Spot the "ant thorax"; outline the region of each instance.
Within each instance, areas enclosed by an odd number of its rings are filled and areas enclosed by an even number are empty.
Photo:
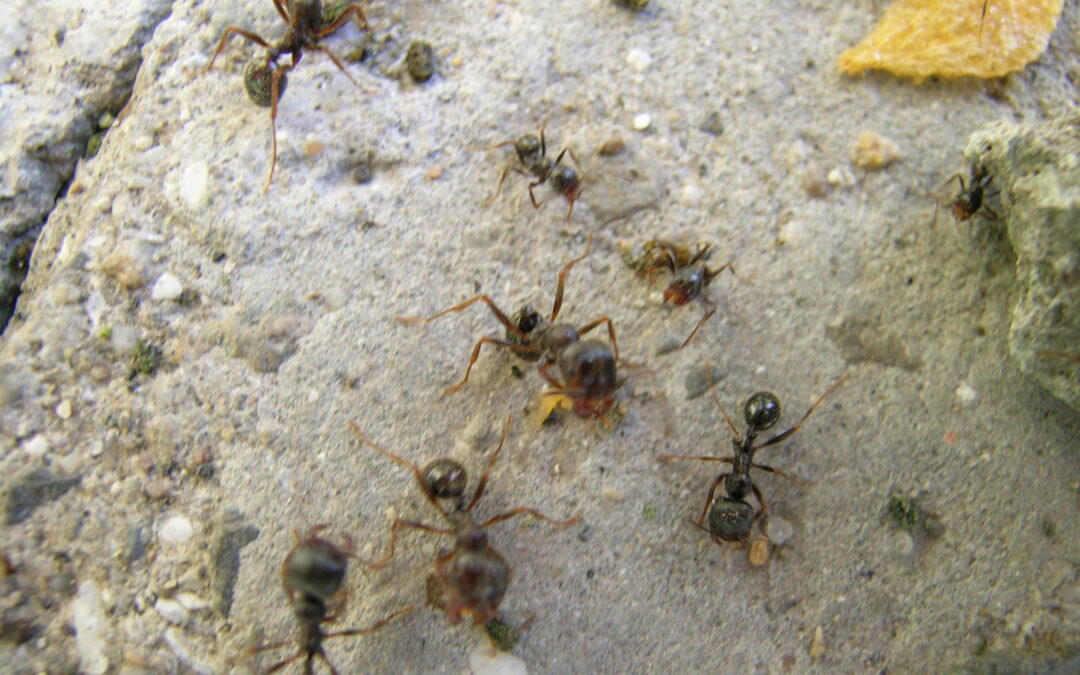
[[[579,342],[580,334],[575,326],[563,323],[550,325],[543,330],[540,340],[546,359],[552,362],[560,360],[560,355],[564,353],[569,346]]]

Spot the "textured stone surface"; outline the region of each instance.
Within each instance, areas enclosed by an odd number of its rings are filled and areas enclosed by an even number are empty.
[[[1006,232],[1016,257],[1016,276],[1020,288],[1010,323],[1009,348],[1019,367],[1072,407],[1080,412],[1080,114],[1075,114],[1040,124],[996,123],[972,135],[964,152],[971,162],[987,168],[1000,195]]]
[[[1013,259],[978,223],[933,225],[934,198],[950,175],[967,171],[959,141],[992,119],[1055,117],[1076,103],[1074,34],[1055,32],[1045,56],[1025,73],[989,85],[964,81],[912,87],[888,78],[841,79],[829,64],[876,21],[868,3],[654,0],[639,14],[605,1],[516,2],[399,0],[369,4],[370,36],[349,25],[324,43],[342,57],[359,90],[322,54],[308,54],[293,72],[277,118],[279,159],[273,186],[264,194],[271,149],[269,111],[247,100],[240,73],[259,50],[235,38],[209,73],[200,76],[224,27],[235,23],[275,40],[283,29],[269,0],[177,1],[146,44],[132,96],[94,158],[79,163],[69,189],[48,215],[15,316],[0,343],[0,472],[78,469],[80,486],[1,532],[14,572],[0,579],[0,611],[18,639],[0,640],[0,660],[31,672],[78,671],[70,607],[82,583],[100,588],[108,669],[159,673],[261,671],[291,653],[288,646],[235,663],[250,648],[296,636],[279,569],[298,532],[322,523],[366,561],[385,553],[393,517],[444,525],[407,470],[361,445],[345,423],[351,419],[386,448],[418,463],[446,454],[464,463],[475,486],[508,413],[514,420],[475,516],[486,519],[522,505],[583,521],[565,529],[517,519],[490,527],[490,540],[515,570],[501,610],[507,626],[533,619],[513,651],[531,672],[774,672],[934,672],[963,667],[980,654],[1024,654],[1039,664],[1080,639],[1080,584],[1071,562],[1080,559],[1078,415],[1020,372],[1008,355],[1008,320],[1018,293]],[[583,250],[590,232],[594,250],[568,275],[561,317],[578,325],[610,316],[625,360],[645,365],[616,394],[623,415],[613,430],[569,416],[539,427],[542,381],[530,364],[485,346],[466,387],[445,397],[442,388],[460,378],[476,339],[503,331],[482,303],[423,327],[394,322],[395,315],[424,316],[484,292],[509,312],[524,302],[550,309],[558,270]],[[486,640],[483,630],[425,607],[425,579],[450,537],[408,530],[385,570],[351,565],[346,610],[328,630],[364,627],[410,604],[418,609],[373,635],[330,640],[326,650],[341,673],[461,673]],[[795,435],[757,458],[805,482],[755,473],[768,507],[793,530],[762,568],[749,565],[746,550],[718,546],[692,525],[722,463],[658,462],[659,453],[727,456],[731,435],[710,395],[687,400],[687,378],[713,366],[718,400],[741,426],[742,402],[755,390],[779,395],[786,429],[843,370],[851,376]],[[687,336],[703,309],[659,307],[652,288],[622,263],[618,246],[657,238],[707,244],[739,274],[714,281],[708,292],[718,310],[685,349],[654,356],[663,335]],[[541,184],[539,212],[528,199],[528,177],[510,171],[500,197],[485,207],[513,150],[473,150],[537,130],[544,122],[549,152],[571,147],[590,176],[568,225],[564,202]],[[849,151],[861,130],[874,129],[902,147],[905,159],[871,174],[852,167]],[[901,535],[883,516],[892,494],[909,495],[941,523],[941,536]],[[415,39],[432,44],[439,68],[426,84],[409,79],[403,57]],[[188,593],[212,603],[175,626],[153,608]],[[153,284],[167,272],[181,283],[176,299],[154,301]],[[807,166],[822,167],[828,185],[813,199],[802,185]],[[232,508],[244,515],[233,543],[222,543],[220,518]],[[174,516],[191,523],[182,541],[159,537]],[[595,150],[617,135],[626,143],[614,157]],[[634,48],[651,56],[642,71],[626,63]],[[1077,3],[1067,3],[1061,25],[1076,26]],[[808,652],[819,626],[823,637],[817,661]],[[699,127],[716,113],[724,132]],[[108,15],[142,5],[117,0]]]

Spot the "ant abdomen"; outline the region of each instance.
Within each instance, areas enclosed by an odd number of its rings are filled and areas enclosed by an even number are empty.
[[[464,467],[456,461],[448,458],[437,458],[424,466],[421,472],[423,482],[434,497],[457,499],[463,495],[467,482],[467,473]]]
[[[748,398],[744,407],[744,414],[746,422],[753,431],[757,432],[771,428],[778,420],[781,414],[781,406],[778,398],[770,392],[757,392]]]
[[[278,67],[264,57],[250,62],[244,68],[243,77],[245,89],[251,101],[261,107],[272,107],[272,85],[274,73]],[[279,102],[285,91],[287,82],[287,74],[283,71],[278,79],[278,98]]]
[[[709,531],[713,536],[726,541],[745,541],[749,539],[754,521],[754,508],[744,500],[721,496],[714,501],[709,511],[708,521],[709,525]]]
[[[574,200],[578,197],[581,191],[581,180],[574,169],[566,165],[558,164],[553,167],[550,173],[549,178],[555,191],[565,196],[567,199]]]
[[[325,598],[332,596],[340,589],[346,573],[348,558],[346,553],[329,541],[310,535],[290,552],[283,563],[282,574],[285,585],[291,590],[302,594]]]
[[[509,585],[510,569],[504,558],[493,549],[459,551],[443,571],[442,575],[447,593],[447,609],[451,622],[456,623],[466,614],[472,614],[476,623],[486,623],[497,616],[497,610]]]
[[[663,296],[665,302],[669,301],[676,306],[683,306],[700,295],[706,281],[706,271],[702,265],[690,265],[679,269],[673,277]]]
[[[603,342],[596,340],[585,340],[572,343],[563,350],[559,356],[558,363],[566,388],[578,392],[584,398],[599,398],[611,394],[616,386],[616,368],[615,359],[610,347]]]

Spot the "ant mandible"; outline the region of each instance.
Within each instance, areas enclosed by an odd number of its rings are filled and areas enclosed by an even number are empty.
[[[655,239],[645,242],[642,255],[639,259],[629,261],[629,265],[637,271],[639,275],[647,275],[650,281],[659,270],[668,270],[673,276],[663,295],[664,302],[670,302],[677,307],[682,306],[697,298],[706,306],[706,310],[689,335],[677,349],[686,347],[700,328],[716,311],[716,305],[704,295],[704,289],[717,276],[725,270],[729,270],[732,275],[736,274],[732,263],[727,263],[715,270],[708,268],[705,264],[711,244],[700,245],[692,254],[688,248],[666,240]]]
[[[500,176],[495,194],[483,202],[481,206],[487,206],[493,203],[501,192],[505,180],[510,170],[525,170],[533,174],[536,179],[527,186],[534,209],[539,209],[543,203],[537,201],[533,189],[549,181],[553,190],[564,197],[568,203],[567,222],[571,221],[575,201],[579,198],[584,180],[572,167],[562,164],[563,157],[568,154],[580,170],[580,164],[570,147],[563,148],[553,161],[546,156],[546,142],[544,132],[546,121],[539,131],[539,136],[531,134],[524,135],[515,140],[509,140],[475,149],[480,150],[490,150],[509,146],[513,146],[521,166],[507,165]]]
[[[311,528],[304,536],[294,531],[295,545],[286,556],[281,569],[282,581],[299,627],[300,638],[266,645],[250,650],[252,654],[296,643],[300,647],[295,654],[271,666],[265,673],[275,672],[303,657],[305,675],[313,674],[315,657],[319,658],[334,675],[338,672],[327,657],[322,645],[324,640],[334,637],[365,635],[379,630],[397,618],[412,611],[413,607],[409,606],[390,615],[367,628],[346,630],[324,633],[321,624],[335,620],[336,616],[329,615],[329,601],[340,592],[347,570],[347,564],[352,542],[347,539],[341,548],[317,534],[326,526],[319,525]]]
[[[423,467],[390,452],[374,442],[351,420],[348,424],[365,444],[394,462],[411,470],[426,498],[450,524],[446,529],[400,518],[393,521],[388,554],[370,565],[379,569],[394,557],[397,537],[401,528],[405,527],[455,537],[454,550],[439,555],[435,562],[435,576],[444,594],[445,606],[450,622],[457,625],[465,615],[472,615],[475,624],[484,625],[498,617],[498,608],[511,580],[512,570],[502,555],[490,546],[485,529],[494,524],[525,514],[559,527],[565,527],[580,521],[580,514],[563,521],[554,520],[531,508],[519,507],[477,524],[472,515],[472,510],[484,494],[490,473],[507,437],[512,417],[508,415],[497,446],[488,461],[474,493],[466,504],[467,471],[458,461],[443,457],[432,460]],[[440,500],[450,501],[448,508],[441,505]]]
[[[459,382],[444,389],[444,394],[454,392],[464,386],[484,344],[490,344],[510,349],[520,358],[530,361],[542,361],[538,368],[540,374],[554,390],[547,393],[551,395],[563,394],[573,399],[575,412],[581,417],[595,416],[606,421],[603,415],[613,405],[616,383],[616,362],[620,362],[615,329],[610,317],[603,316],[579,328],[567,323],[555,323],[562,305],[566,277],[572,267],[589,255],[593,240],[590,233],[585,252],[565,265],[559,273],[556,292],[550,318],[546,319],[526,303],[511,319],[487,295],[481,294],[429,317],[397,317],[398,321],[406,323],[426,323],[450,314],[461,311],[479,301],[485,302],[506,331],[505,339],[483,337],[476,343],[463,378]],[[611,347],[599,340],[582,340],[581,336],[606,323]],[[557,364],[562,377],[561,381],[550,374],[550,368]]]
[[[251,62],[244,68],[244,82],[249,98],[259,107],[270,107],[272,131],[272,161],[264,193],[268,191],[272,181],[277,160],[276,119],[279,100],[284,93],[287,82],[287,73],[299,64],[305,50],[319,51],[327,55],[338,69],[359,89],[359,85],[349,74],[341,62],[329,49],[318,44],[319,40],[337,31],[352,17],[366,30],[369,26],[359,3],[351,3],[332,20],[324,18],[321,0],[272,0],[276,10],[287,25],[285,35],[276,45],[272,45],[260,36],[235,26],[227,27],[217,46],[210,62],[199,74],[208,72],[232,35],[238,35],[265,48],[267,52],[263,58]],[[278,59],[286,55],[291,57],[291,63],[278,63]]]
[[[760,449],[781,442],[796,432],[828,395],[837,389],[849,377],[847,372],[838,378],[812,405],[794,426],[759,444],[754,444],[758,434],[772,427],[779,419],[781,412],[780,400],[770,392],[757,392],[747,399],[744,406],[744,415],[748,428],[743,437],[713,391],[713,398],[733,435],[732,442],[734,453],[732,457],[661,455],[662,460],[688,460],[721,462],[733,465],[731,472],[719,475],[710,486],[702,513],[698,519],[690,522],[709,533],[714,542],[732,541],[745,545],[749,540],[755,522],[766,514],[767,506],[761,492],[751,479],[750,472],[752,468],[770,472],[801,485],[798,480],[773,467],[754,463],[754,455]],[[745,499],[752,491],[760,507],[756,512]],[[714,498],[717,489],[723,483],[725,495]]]

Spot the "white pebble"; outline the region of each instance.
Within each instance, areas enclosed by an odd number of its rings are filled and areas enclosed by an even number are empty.
[[[182,626],[187,622],[188,616],[187,610],[177,601],[166,599],[160,599],[154,604],[154,609],[167,621],[172,624]]]
[[[49,448],[48,441],[41,434],[35,436],[23,445],[24,451],[30,456],[34,458],[41,458],[48,452]]]
[[[160,276],[155,283],[151,292],[152,299],[160,301],[167,301],[176,300],[182,294],[183,288],[179,279],[170,273],[166,272]]]
[[[793,536],[795,532],[793,525],[785,519],[778,516],[769,516],[767,522],[766,533],[772,543],[776,546],[781,546]]]
[[[193,533],[193,526],[190,520],[183,516],[172,516],[165,521],[160,527],[158,536],[161,541],[166,544],[177,545],[183,543],[191,537]]]
[[[835,187],[849,188],[855,186],[855,176],[849,171],[842,168],[834,168],[827,173],[826,179],[829,184]]]
[[[192,210],[201,210],[207,205],[208,195],[209,170],[205,161],[197,161],[184,168],[179,185],[179,195],[185,206]]]
[[[79,671],[93,675],[101,675],[107,671],[109,662],[105,652],[105,618],[100,589],[94,581],[87,581],[80,584],[72,609],[76,633],[76,644],[79,657]]]
[[[71,475],[75,473],[86,464],[86,458],[80,452],[73,452],[56,460],[56,466],[64,475]]]
[[[687,183],[680,189],[679,196],[679,201],[683,204],[692,206],[698,204],[703,197],[704,191],[701,186],[696,183]]]
[[[68,400],[64,400],[56,407],[55,412],[58,417],[65,420],[70,418],[72,414],[72,403]]]
[[[642,131],[649,128],[651,124],[651,118],[649,114],[645,113],[640,113],[634,116],[632,125],[635,130]]]
[[[645,71],[651,63],[651,56],[646,52],[638,48],[634,48],[629,51],[626,58],[628,64],[633,68],[639,72]]]
[[[890,535],[889,547],[895,555],[902,557],[906,557],[912,554],[915,546],[915,542],[913,538],[908,532],[901,530],[896,530]]]
[[[527,675],[528,671],[525,662],[510,653],[499,652],[492,656],[490,646],[484,645],[478,647],[469,655],[469,662],[470,670],[473,675]]]
[[[204,609],[209,606],[208,602],[193,593],[184,591],[176,595],[177,601],[186,609],[190,611],[198,611]]]
[[[963,404],[970,404],[976,399],[977,395],[974,389],[965,383],[962,383],[955,391],[957,396]]]

